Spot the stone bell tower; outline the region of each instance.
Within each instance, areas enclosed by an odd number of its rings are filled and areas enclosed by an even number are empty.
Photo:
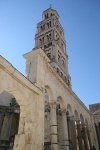
[[[59,21],[59,15],[56,10],[55,10],[50,7],[51,8],[49,8],[43,12],[42,17],[42,21],[37,24],[37,32],[35,36],[35,48],[32,49],[32,51],[24,55],[24,57],[27,61],[26,62],[26,69],[27,77],[31,82],[36,83],[38,82],[39,84],[40,75],[40,71],[42,67],[39,70],[39,67],[41,64],[38,59],[39,59],[36,54],[38,49],[41,48],[46,55],[48,56],[49,60],[49,62],[52,67],[57,73],[64,81],[70,88],[71,86],[71,80],[70,76],[68,72],[68,56],[66,50],[66,42],[64,38],[64,31]],[[41,83],[42,81],[42,75],[41,77]],[[41,71],[41,75],[43,72],[44,71]],[[38,77],[39,75],[39,79]]]
[[[64,38],[64,31],[59,21],[59,15],[56,10],[50,8],[46,10],[45,10],[42,15],[42,21],[37,24],[37,32],[35,36],[35,48],[42,48],[43,50],[49,58],[50,60],[51,65],[61,77],[66,83],[70,88],[71,86],[71,80],[70,76],[68,72],[68,56],[66,52],[66,42]]]

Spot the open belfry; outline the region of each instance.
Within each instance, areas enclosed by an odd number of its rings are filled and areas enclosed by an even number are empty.
[[[59,15],[56,10],[55,10],[50,7],[42,13],[42,21],[37,24],[37,31],[35,37],[35,47],[29,52],[23,55],[26,60],[26,71],[27,77],[24,76],[6,60],[0,55],[0,150],[95,150],[92,148],[96,148],[96,150],[100,150],[100,114],[97,122],[93,115],[73,91],[72,88],[71,79],[70,75],[68,71],[68,56],[66,48],[66,42],[64,38],[64,30],[59,21]]]

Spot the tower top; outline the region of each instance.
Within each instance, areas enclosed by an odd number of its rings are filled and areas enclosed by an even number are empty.
[[[52,10],[52,5],[50,3],[50,7],[44,11],[43,10],[42,19],[44,20],[52,16],[56,16],[57,19],[59,19],[59,15],[57,11],[53,9]]]

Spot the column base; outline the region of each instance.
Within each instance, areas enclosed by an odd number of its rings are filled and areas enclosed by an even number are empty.
[[[63,150],[69,150],[69,140],[63,140],[62,143]]]

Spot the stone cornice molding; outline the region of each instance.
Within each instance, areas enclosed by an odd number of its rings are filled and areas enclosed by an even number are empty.
[[[23,55],[24,58],[28,60],[32,59],[37,56],[38,56],[38,54],[43,57],[43,58],[46,63],[50,62],[50,60],[41,48],[37,49],[34,49],[31,51]]]
[[[15,80],[20,83],[20,84],[24,86],[31,91],[37,93],[35,94],[40,94],[41,96],[42,89],[41,89],[32,83],[22,74],[15,68],[13,67],[11,63],[10,63],[0,55],[0,68],[6,72],[8,74]]]

